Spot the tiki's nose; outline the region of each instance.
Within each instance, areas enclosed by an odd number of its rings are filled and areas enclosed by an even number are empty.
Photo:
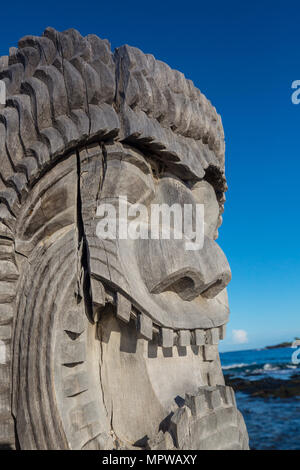
[[[185,249],[185,245],[183,240],[139,240],[139,265],[141,268],[143,278],[150,292],[154,294],[158,294],[167,291],[175,291],[183,300],[190,301],[200,295],[207,298],[213,298],[228,285],[231,279],[231,273],[229,265],[225,255],[216,242],[209,238],[205,237],[203,248],[197,251],[189,251]]]

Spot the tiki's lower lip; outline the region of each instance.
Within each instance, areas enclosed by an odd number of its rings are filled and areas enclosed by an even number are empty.
[[[200,295],[193,300],[187,301],[180,298],[176,292],[171,291],[167,291],[157,294],[150,293],[147,287],[141,278],[138,261],[135,255],[135,245],[129,240],[122,240],[122,244],[118,246],[120,263],[123,273],[126,273],[126,283],[127,287],[124,291],[138,311],[142,312],[151,318],[154,323],[161,327],[170,328],[175,330],[180,329],[186,329],[191,330],[199,328],[207,329],[221,326],[228,322],[229,310],[227,292],[225,289],[212,299],[208,299]],[[118,287],[124,288],[122,284]]]
[[[220,327],[228,322],[229,310],[227,303],[227,294],[225,290],[217,297],[213,299],[206,299],[200,296],[189,302],[178,299],[178,296],[172,292],[166,292],[159,294],[150,294],[146,292],[139,296],[134,294],[130,299],[139,312],[144,313],[151,318],[154,323],[161,327],[170,328],[174,330],[182,329],[193,330],[199,328],[207,329]]]
[[[149,341],[153,341],[163,347],[170,347],[177,346],[181,347],[194,346],[214,346],[218,344],[219,340],[224,338],[225,334],[225,323],[218,326],[189,328],[171,327],[165,325],[159,324],[146,312],[144,307],[140,309],[136,306],[136,302],[125,294],[117,290],[111,290],[112,285],[106,285],[105,281],[91,277],[92,292],[92,296],[95,314],[95,319],[97,322],[97,313],[100,304],[93,300],[97,297],[97,293],[101,290],[105,294],[100,307],[104,307],[106,303],[111,303],[115,309],[117,318],[125,323],[134,322],[137,330],[140,335]],[[206,350],[206,354],[210,354]]]

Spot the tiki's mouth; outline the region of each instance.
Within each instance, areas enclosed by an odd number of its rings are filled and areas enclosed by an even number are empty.
[[[219,341],[224,338],[226,326],[225,322],[219,326],[206,328],[177,328],[175,327],[171,328],[165,325],[157,323],[144,308],[138,308],[134,302],[134,300],[129,298],[123,293],[111,289],[111,287],[92,276],[91,281],[91,287],[93,307],[93,316],[94,321],[101,321],[102,311],[109,305],[113,306],[117,319],[126,324],[133,323],[135,324],[137,334],[147,340],[164,348],[196,346],[199,347],[204,347],[206,356],[210,358],[213,354],[215,358],[216,349],[209,348],[212,346],[217,346]]]
[[[136,244],[131,240],[102,240],[89,237],[90,273],[92,278],[103,282],[111,292],[118,292],[117,296],[126,299],[127,309],[145,316],[147,323],[151,323],[159,328],[164,328],[176,331],[182,330],[193,331],[199,329],[205,330],[222,327],[228,321],[229,311],[226,288],[218,283],[218,277],[211,282],[206,282],[204,292],[195,296],[190,281],[186,279],[186,268],[175,281],[181,280],[181,285],[176,284],[163,286],[159,291],[153,292],[149,288],[141,275],[141,267],[142,259],[141,254],[137,256]],[[143,271],[144,276],[150,268],[151,258],[145,251]],[[177,289],[184,288],[184,294],[193,293],[192,297],[187,300],[183,299]],[[218,289],[210,299],[208,294],[208,289],[212,291]],[[98,287],[94,287],[93,296],[97,297]]]

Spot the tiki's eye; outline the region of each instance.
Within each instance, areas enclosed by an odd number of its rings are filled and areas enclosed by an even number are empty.
[[[158,202],[170,205],[170,206],[175,203],[180,204],[182,207],[186,204],[190,204],[195,205],[195,200],[191,191],[184,183],[175,177],[166,173],[161,179],[158,186],[157,195],[157,202]]]
[[[206,181],[202,180],[194,185],[192,189],[192,193],[196,203],[200,204],[204,204],[204,215],[205,231],[205,235],[213,239],[215,234],[218,227],[219,211],[219,206],[217,198],[213,186]]]
[[[115,159],[111,159],[107,161],[107,166],[104,183],[101,193],[101,199],[115,199],[121,197],[127,197],[128,202],[132,204],[139,203],[147,205],[154,196],[155,189],[151,173],[146,174],[144,168],[139,165],[134,161]]]

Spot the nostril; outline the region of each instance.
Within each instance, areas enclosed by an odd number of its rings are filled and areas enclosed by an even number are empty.
[[[173,282],[168,284],[161,292],[166,291],[170,291],[174,292],[180,296],[183,300],[190,301],[194,299],[200,295],[205,298],[209,299],[213,298],[218,295],[220,291],[224,289],[231,279],[231,275],[229,273],[225,273],[217,279],[208,284],[204,285],[203,282],[195,282],[195,280],[190,277],[186,276],[180,278]]]
[[[139,264],[144,281],[150,293],[157,294],[168,291],[174,292],[182,299],[186,301],[191,301],[200,295],[204,298],[211,299],[217,296],[227,285],[231,279],[231,274],[229,266],[225,256],[220,247],[212,240],[205,236],[205,240],[203,249],[196,252],[188,251],[184,249],[182,240],[154,240],[150,239],[144,240],[139,240],[138,250]]]
[[[194,299],[197,294],[195,294],[195,285],[194,281],[190,278],[186,276],[175,281],[175,282],[168,286],[169,287],[165,290],[176,292],[183,300],[190,300]]]
[[[190,301],[199,295],[198,292],[198,287],[199,283],[203,285],[201,278],[199,278],[199,273],[195,272],[189,268],[185,268],[166,276],[162,277],[159,282],[151,286],[150,292],[154,294],[158,294],[163,292],[170,291],[175,293],[179,295],[183,300]]]

